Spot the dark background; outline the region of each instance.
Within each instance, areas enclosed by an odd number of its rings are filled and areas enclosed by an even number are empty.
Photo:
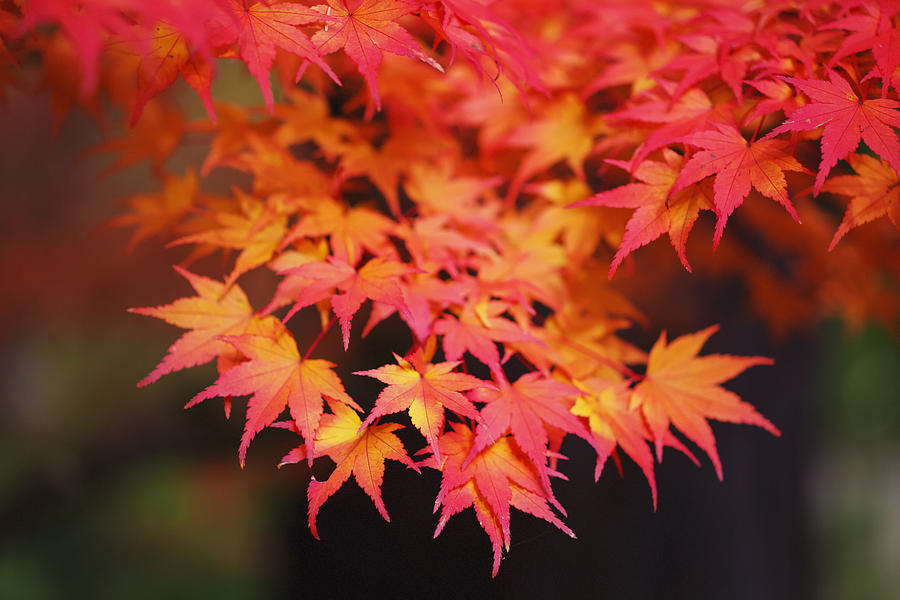
[[[148,167],[140,166],[100,179],[107,158],[82,153],[101,139],[94,123],[77,113],[53,137],[47,99],[11,95],[0,114],[0,368],[0,598],[255,598],[360,596],[382,591],[393,597],[528,597],[793,599],[890,597],[900,583],[895,559],[900,554],[900,350],[897,340],[874,323],[852,332],[835,320],[776,340],[746,308],[740,281],[713,281],[679,271],[660,289],[633,300],[670,338],[717,322],[722,325],[705,350],[774,357],[775,366],[752,368],[728,385],[782,430],[780,439],[753,427],[714,424],[726,478],[720,483],[705,456],[700,469],[670,448],[658,468],[659,510],[653,511],[647,484],[634,464],[624,459],[624,479],[609,465],[595,485],[593,452],[580,440],[567,440],[562,451],[570,458],[560,469],[571,479],[553,484],[578,539],[574,541],[544,522],[513,510],[511,548],[492,580],[490,544],[470,509],[452,518],[439,538],[431,539],[438,518],[431,511],[440,480],[436,472],[413,473],[389,462],[383,494],[393,522],[385,523],[352,479],[325,504],[319,516],[319,542],[306,527],[306,465],[275,469],[279,457],[297,442],[294,434],[268,430],[255,439],[243,472],[236,461],[244,408],[239,400],[229,422],[216,399],[184,412],[181,405],[215,378],[212,365],[167,376],[144,390],[134,386],[158,362],[179,331],[158,321],[126,313],[128,307],[167,303],[189,290],[169,266],[182,256],[154,241],[124,254],[129,232],[98,227],[121,208],[116,199],[155,188]],[[389,342],[393,333],[388,323],[356,347],[341,369],[373,368],[365,354]],[[660,331],[635,330],[626,335],[647,350]],[[181,152],[172,165],[203,158],[200,146]],[[345,375],[355,398],[375,391]],[[321,480],[331,469],[324,459],[312,469]],[[336,335],[322,349],[339,356]],[[423,444],[412,434],[404,438],[411,451]]]

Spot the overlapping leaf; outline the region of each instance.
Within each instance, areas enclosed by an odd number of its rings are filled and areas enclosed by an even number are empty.
[[[216,45],[237,44],[239,55],[258,83],[269,110],[273,110],[274,101],[269,80],[269,73],[276,55],[276,47],[314,63],[340,85],[340,81],[329,66],[322,58],[315,44],[296,26],[317,21],[319,17],[307,7],[294,2],[260,2],[251,4],[246,0],[231,0],[231,13],[218,18],[212,25],[211,42]]]
[[[315,437],[315,452],[309,451],[310,443],[302,445],[285,456],[279,466],[299,462],[305,458],[310,461],[315,457],[328,455],[336,464],[334,469],[326,481],[322,482],[312,479],[308,487],[309,515],[309,525],[312,533],[318,539],[316,518],[321,506],[346,482],[352,473],[358,484],[372,500],[378,511],[386,521],[390,521],[381,493],[386,459],[395,460],[411,468],[418,470],[407,454],[402,443],[394,432],[403,427],[397,423],[387,423],[371,426],[363,425],[355,412],[345,405],[338,402],[329,402],[332,412],[324,414]]]
[[[646,160],[635,170],[634,175],[641,183],[632,183],[597,194],[572,206],[604,206],[636,209],[626,225],[626,231],[610,266],[608,277],[612,278],[624,258],[636,249],[649,243],[666,233],[685,268],[691,270],[686,254],[686,242],[701,209],[713,210],[712,200],[709,196],[709,190],[699,185],[688,185],[672,195],[673,186],[682,172],[682,157],[667,149],[663,154],[666,163]]]
[[[236,285],[227,286],[220,282],[191,273],[179,267],[174,268],[187,279],[196,292],[196,296],[182,298],[166,306],[129,309],[133,313],[157,317],[171,324],[188,330],[169,349],[167,354],[156,368],[139,382],[138,386],[148,385],[168,373],[208,362],[220,355],[230,351],[230,346],[221,336],[238,336],[251,330],[252,325],[261,319],[254,312],[243,290]]]
[[[373,409],[363,424],[368,425],[381,416],[407,410],[413,423],[424,435],[437,459],[441,459],[438,439],[445,429],[444,408],[449,409],[458,415],[480,420],[479,414],[470,400],[460,392],[488,387],[489,383],[467,374],[454,371],[459,362],[426,363],[421,356],[414,355],[411,362],[394,354],[398,365],[385,365],[377,369],[357,372],[356,374],[373,377],[389,385],[379,394]]]
[[[312,40],[318,51],[326,55],[341,49],[354,61],[369,86],[377,109],[381,109],[381,98],[378,90],[377,71],[382,59],[382,51],[417,58],[443,72],[442,66],[424,52],[413,36],[395,21],[419,8],[419,3],[406,0],[328,0],[328,4],[314,7],[321,15],[327,26],[313,35]]]
[[[837,244],[850,230],[887,214],[892,223],[900,230],[900,179],[896,170],[885,162],[865,154],[852,154],[848,160],[857,174],[831,177],[822,188],[826,191],[852,197],[842,220],[829,245],[829,251],[834,249]]]
[[[815,194],[820,191],[828,175],[839,159],[845,158],[857,149],[861,140],[900,173],[900,142],[893,127],[900,127],[900,102],[881,98],[871,99],[861,98],[852,88],[846,79],[832,71],[829,75],[829,81],[783,77],[813,101],[791,113],[785,122],[770,133],[769,137],[788,131],[805,131],[823,128],[821,143],[821,160],[814,188]]]
[[[369,299],[394,306],[410,320],[413,318],[405,301],[399,279],[402,275],[410,273],[413,269],[399,262],[376,257],[368,261],[358,269],[343,261],[330,257],[327,262],[310,262],[284,272],[309,280],[310,284],[302,290],[293,307],[286,316],[285,321],[299,309],[330,297],[332,309],[339,320],[345,349],[348,347],[350,330],[352,319],[365,300]],[[331,294],[336,287],[340,292]]]
[[[330,398],[362,410],[346,393],[340,380],[333,370],[334,364],[326,360],[301,358],[293,336],[275,320],[277,325],[269,335],[228,336],[221,339],[232,345],[247,359],[221,375],[217,381],[192,399],[186,406],[192,406],[206,399],[219,396],[251,395],[248,405],[246,422],[239,450],[240,465],[244,465],[247,449],[255,435],[275,421],[286,407],[309,447],[313,447],[315,437],[323,412],[324,397]],[[314,450],[308,456],[311,463]]]
[[[441,516],[435,532],[435,537],[440,534],[450,517],[471,506],[475,510],[478,521],[490,538],[494,555],[492,575],[497,575],[504,546],[508,551],[510,542],[510,506],[548,521],[572,538],[576,536],[550,509],[548,502],[558,505],[551,492],[542,484],[540,475],[531,460],[521,452],[509,436],[501,437],[482,449],[476,450],[474,434],[467,426],[454,422],[453,430],[439,438],[442,459],[431,464],[442,471],[442,483],[435,505],[435,511],[442,506]]]
[[[719,385],[753,366],[773,363],[770,359],[759,357],[744,357],[716,354],[697,357],[701,348],[718,327],[713,326],[699,332],[682,336],[668,344],[664,332],[649,353],[646,375],[633,389],[630,404],[632,409],[640,409],[649,427],[656,449],[657,459],[661,460],[666,437],[671,424],[708,454],[715,467],[718,477],[722,479],[722,467],[716,448],[714,435],[706,419],[757,425],[776,435],[780,435],[778,429],[734,393],[724,389]]]
[[[782,205],[795,220],[800,220],[788,196],[784,171],[804,171],[804,167],[794,158],[782,152],[787,143],[780,140],[767,139],[749,142],[732,126],[713,123],[714,129],[692,134],[685,137],[685,141],[704,150],[693,155],[683,168],[672,188],[672,193],[676,193],[691,184],[715,173],[714,190],[714,200],[717,216],[714,246],[721,240],[728,217],[741,205],[752,187]]]
[[[504,380],[499,382],[497,389],[481,388],[470,393],[473,399],[486,404],[481,411],[481,421],[477,429],[475,442],[470,453],[470,457],[488,447],[508,432],[525,454],[533,461],[541,476],[545,489],[549,490],[548,446],[549,442],[548,427],[557,428],[567,433],[572,433],[589,440],[590,436],[581,423],[570,411],[575,397],[580,393],[577,388],[563,382],[547,378],[538,373],[532,372],[523,376],[511,384]]]

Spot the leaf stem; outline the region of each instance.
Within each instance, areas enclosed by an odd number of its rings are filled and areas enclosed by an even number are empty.
[[[760,115],[759,122],[751,138],[750,142],[751,144],[755,142],[758,135],[761,130],[763,125],[766,120],[768,115]]]
[[[323,327],[321,331],[311,344],[310,346],[304,355],[302,360],[307,360],[313,351],[317,346],[326,334],[332,327],[337,320],[335,316],[332,316],[328,323]]]

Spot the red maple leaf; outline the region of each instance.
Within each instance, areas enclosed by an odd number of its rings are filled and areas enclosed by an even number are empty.
[[[792,112],[784,123],[769,133],[766,138],[788,131],[806,131],[823,127],[821,146],[822,157],[814,188],[816,194],[820,191],[830,170],[837,162],[856,150],[861,140],[872,150],[889,163],[896,171],[900,173],[900,142],[892,127],[900,127],[900,102],[888,99],[861,99],[846,80],[832,71],[829,75],[830,82],[811,79],[805,80],[788,77],[780,77],[795,86],[810,98],[812,102]]]
[[[714,238],[714,248],[722,238],[727,220],[734,210],[742,204],[752,187],[782,205],[798,223],[799,218],[787,194],[784,170],[804,172],[805,168],[794,158],[781,151],[787,143],[780,140],[765,139],[754,142],[747,141],[734,126],[712,123],[716,130],[708,130],[685,136],[684,141],[704,149],[693,155],[683,168],[670,193],[675,194],[689,185],[715,174],[714,191],[714,200],[717,216],[717,221]]]
[[[882,2],[877,14],[873,5],[863,5],[870,14],[850,14],[820,27],[823,29],[840,29],[853,32],[845,37],[828,64],[832,66],[841,59],[856,53],[870,51],[875,58],[876,66],[863,80],[876,76],[882,79],[882,98],[886,97],[888,91],[892,84],[891,76],[900,63],[900,30],[893,26],[891,19],[898,10],[895,6],[892,11],[888,2]],[[894,83],[895,91],[898,87]]]
[[[501,316],[510,306],[507,302],[482,300],[476,304],[472,303],[466,305],[458,316],[445,314],[434,324],[434,333],[443,336],[443,349],[448,360],[456,361],[462,358],[463,353],[467,351],[489,367],[496,369],[500,368],[500,357],[496,344],[500,342],[540,342],[524,330],[515,322]]]
[[[274,101],[269,80],[269,73],[275,58],[277,47],[318,65],[336,84],[341,85],[340,81],[318,52],[315,45],[297,26],[318,21],[321,17],[304,5],[291,2],[280,3],[260,2],[250,5],[247,0],[232,0],[232,14],[214,20],[211,24],[211,42],[216,45],[238,44],[238,54],[258,83],[270,112],[274,109]]]
[[[326,55],[341,49],[354,61],[369,86],[377,109],[382,109],[376,75],[382,59],[382,51],[419,59],[443,73],[443,67],[423,51],[418,41],[406,30],[396,23],[398,19],[419,9],[420,3],[408,0],[327,0],[327,5],[314,6],[312,10],[320,13],[319,19],[326,21],[326,27],[313,35],[312,41],[320,52]]]

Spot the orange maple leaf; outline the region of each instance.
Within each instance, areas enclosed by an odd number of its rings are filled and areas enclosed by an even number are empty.
[[[693,155],[683,168],[671,191],[673,195],[689,185],[715,173],[714,196],[717,218],[714,240],[714,248],[720,243],[728,217],[740,206],[753,187],[763,195],[776,201],[786,209],[796,222],[799,218],[787,194],[784,170],[806,172],[805,168],[794,158],[781,151],[787,142],[779,140],[765,139],[749,143],[734,126],[712,123],[716,130],[708,130],[685,136],[683,140],[704,150]]]
[[[887,214],[893,224],[900,230],[900,179],[897,172],[887,163],[869,155],[854,154],[848,159],[857,174],[833,177],[826,182],[822,190],[852,197],[842,221],[829,244],[829,251],[833,250],[842,237],[852,229]]]
[[[367,206],[348,207],[343,203],[324,196],[311,205],[311,210],[302,217],[283,240],[282,247],[286,247],[298,239],[328,235],[333,256],[352,265],[357,264],[366,250],[376,256],[384,254],[386,249],[391,248],[388,236],[395,223],[378,212]]]
[[[494,555],[492,575],[496,577],[504,546],[508,551],[510,542],[510,506],[548,521],[572,538],[577,537],[553,512],[548,505],[548,500],[555,505],[559,505],[550,491],[546,490],[532,461],[519,450],[509,436],[500,438],[468,459],[475,449],[475,435],[465,424],[452,423],[453,431],[440,436],[440,445],[444,458],[442,462],[431,458],[431,465],[442,470],[443,478],[434,509],[442,505],[442,512],[434,536],[438,536],[451,516],[469,507],[474,507],[478,521],[490,538]]]
[[[301,357],[294,338],[285,327],[276,321],[277,325],[271,335],[255,335],[227,336],[222,339],[232,345],[248,359],[222,374],[217,381],[189,401],[186,408],[212,397],[238,395],[251,395],[248,405],[247,419],[239,450],[240,465],[244,465],[248,446],[257,433],[274,422],[286,406],[308,446],[312,446],[323,412],[323,402],[325,397],[340,401],[356,409],[362,410],[346,393],[337,374],[333,372],[334,364],[326,360]],[[308,458],[312,462],[312,452]]]
[[[649,446],[650,432],[639,411],[629,410],[630,391],[627,380],[613,381],[595,377],[582,380],[574,380],[573,384],[584,392],[576,401],[570,412],[576,415],[587,418],[593,438],[592,445],[597,452],[597,459],[594,476],[597,481],[608,458],[612,454],[621,475],[621,462],[615,453],[617,445],[640,467],[649,483],[654,510],[657,506],[657,488],[654,475],[653,456]],[[698,466],[700,461],[675,437],[667,432],[663,443],[682,452]]]
[[[240,335],[250,330],[252,324],[263,319],[254,313],[243,290],[237,285],[227,286],[220,282],[193,274],[175,265],[176,271],[187,279],[196,292],[197,296],[181,298],[168,305],[156,307],[132,308],[129,312],[160,318],[171,324],[188,330],[169,349],[167,354],[155,369],[137,384],[141,388],[155,381],[164,374],[205,363],[231,351],[231,346],[220,337]]]
[[[381,491],[386,459],[396,460],[417,471],[418,469],[406,452],[401,441],[393,432],[403,428],[397,423],[386,423],[368,427],[362,424],[356,413],[345,405],[335,402],[328,402],[333,414],[324,413],[316,436],[314,453],[308,452],[305,444],[285,455],[278,467],[298,462],[305,457],[310,460],[314,457],[327,455],[335,461],[336,467],[326,481],[322,482],[312,479],[308,487],[309,512],[309,524],[312,534],[318,539],[316,519],[319,510],[326,500],[344,484],[352,473],[359,485],[372,500],[378,511],[386,521],[390,519],[382,498]]]
[[[654,510],[657,505],[657,490],[653,467],[653,456],[647,443],[649,432],[639,413],[628,409],[628,400],[629,392],[627,382],[613,382],[595,378],[582,381],[573,382],[584,394],[579,396],[571,410],[574,415],[588,418],[591,432],[594,438],[593,446],[599,451],[594,476],[596,481],[599,477],[605,461],[614,451],[617,445],[621,447],[643,471],[650,487]]]
[[[156,25],[149,44],[149,52],[143,55],[137,68],[137,91],[134,108],[131,119],[132,126],[137,122],[148,100],[174,83],[179,74],[199,95],[211,121],[216,122],[210,88],[214,72],[213,63],[204,56],[191,51],[184,38],[183,34],[170,25],[161,22]]]
[[[236,260],[233,270],[226,281],[226,286],[234,283],[240,275],[269,261],[281,245],[287,230],[287,221],[286,210],[279,202],[278,198],[270,197],[265,203],[236,189],[235,193],[240,201],[241,214],[216,211],[213,215],[214,220],[222,227],[180,238],[169,245],[176,245],[194,243],[204,243],[227,248],[237,249],[241,251]]]
[[[697,357],[698,352],[710,336],[717,330],[719,326],[711,326],[699,332],[681,336],[668,345],[664,331],[650,352],[645,377],[633,390],[630,403],[630,410],[640,409],[650,429],[656,448],[657,460],[661,460],[663,449],[670,423],[707,453],[714,464],[718,477],[722,479],[722,467],[717,452],[713,433],[706,419],[710,419],[760,426],[776,436],[781,434],[776,427],[735,394],[718,385],[755,365],[772,364],[772,360],[764,357],[744,357],[716,354]]]
[[[363,424],[368,425],[381,416],[398,412],[408,409],[411,421],[424,435],[436,457],[440,461],[439,437],[444,431],[444,407],[460,415],[474,419],[481,419],[471,400],[459,392],[486,387],[492,387],[490,383],[464,373],[453,372],[460,362],[428,363],[418,355],[413,355],[410,362],[394,354],[397,365],[388,364],[378,368],[354,373],[375,378],[389,385],[378,396],[375,406]]]
[[[136,228],[128,243],[129,253],[141,242],[157,234],[174,230],[188,214],[193,206],[198,194],[198,179],[195,170],[190,167],[182,177],[167,173],[160,173],[162,189],[158,194],[145,194],[133,196],[126,200],[131,212],[117,216],[107,222],[107,226],[118,227],[135,225]]]
[[[511,181],[506,197],[507,203],[516,197],[526,181],[541,171],[560,161],[564,161],[579,179],[584,179],[583,163],[593,149],[594,137],[603,128],[601,123],[596,117],[589,115],[583,103],[574,95],[567,95],[546,107],[541,118],[524,124],[512,131],[504,141],[504,145],[524,147],[529,149],[519,164],[516,172]]]

